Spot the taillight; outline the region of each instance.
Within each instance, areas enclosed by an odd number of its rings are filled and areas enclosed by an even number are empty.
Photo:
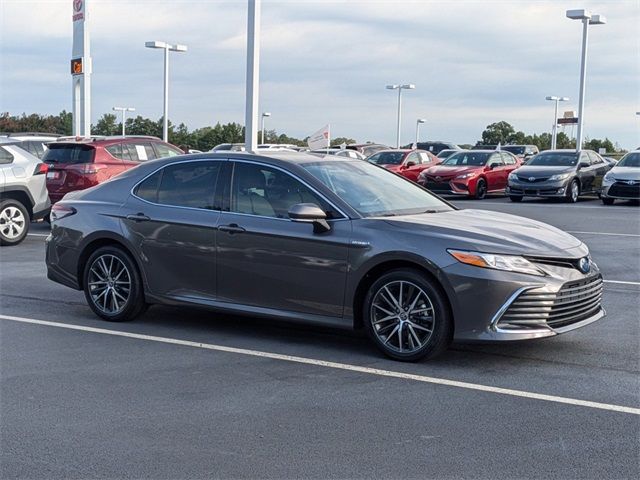
[[[42,174],[46,174],[48,172],[49,168],[47,164],[43,163],[38,163],[35,168],[34,175]]]
[[[51,220],[54,221],[70,216],[76,213],[78,211],[74,208],[58,204],[54,204],[51,209],[50,216]]]
[[[101,164],[88,163],[82,165],[82,173],[87,174],[93,174],[97,173],[101,170],[108,168],[107,165]]]

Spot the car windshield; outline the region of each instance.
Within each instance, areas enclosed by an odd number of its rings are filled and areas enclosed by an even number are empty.
[[[453,210],[453,208],[415,184],[384,169],[365,162],[355,161],[343,162],[316,162],[301,165],[309,172],[361,215],[365,217],[402,215],[406,214],[433,213]]]
[[[405,152],[381,152],[375,154],[368,158],[368,161],[374,164],[379,165],[400,165],[405,156]]]
[[[631,152],[624,156],[616,165],[618,167],[640,167],[640,152]]]
[[[527,166],[576,166],[578,159],[578,155],[574,152],[542,152],[533,157],[527,164]]]
[[[42,160],[47,163],[72,164],[92,163],[95,155],[95,148],[89,145],[79,144],[50,144],[48,149],[45,153]]]
[[[523,146],[503,146],[505,147],[501,147],[503,151],[504,150],[514,154],[515,155],[524,155],[525,151],[525,147]]]
[[[454,166],[484,166],[492,153],[486,152],[479,152],[469,151],[467,152],[462,152],[456,153],[448,157],[441,165]]]

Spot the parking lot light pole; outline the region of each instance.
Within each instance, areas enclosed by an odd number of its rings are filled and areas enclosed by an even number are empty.
[[[579,10],[567,10],[566,13],[567,18],[582,21],[583,26],[582,41],[579,100],[578,111],[578,123],[576,143],[576,151],[581,150],[584,134],[584,100],[585,94],[586,72],[587,51],[588,43],[588,29],[589,25],[601,25],[606,23],[606,19],[603,15],[594,14],[587,10],[581,9]]]
[[[264,144],[265,132],[265,118],[271,116],[271,112],[263,112],[261,116],[261,144]]]
[[[558,108],[559,102],[564,101],[569,101],[569,97],[547,96],[546,100],[555,102],[554,119],[552,129],[552,134],[551,149],[554,150],[556,149],[557,141],[558,113]]]
[[[416,129],[415,144],[417,149],[417,145],[419,138],[419,132],[420,124],[426,123],[426,119],[419,118],[416,122]]]
[[[131,112],[135,111],[135,107],[113,107],[113,111],[120,111],[122,114],[122,135],[124,138],[125,134],[125,133],[126,111]]]
[[[396,148],[400,148],[400,141],[401,119],[401,94],[403,89],[415,89],[415,84],[394,84],[392,85],[386,85],[386,89],[394,90],[398,89],[398,96],[397,119],[397,129]]]
[[[169,78],[169,51],[178,52],[187,52],[187,46],[179,44],[172,45],[165,42],[155,41],[151,41],[149,42],[145,42],[145,47],[149,48],[162,49],[164,50],[164,90],[163,113],[163,140],[168,143],[168,100]]]

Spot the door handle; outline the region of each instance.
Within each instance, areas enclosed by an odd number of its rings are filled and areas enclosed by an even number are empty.
[[[140,212],[141,213],[127,215],[125,219],[131,220],[137,222],[149,221],[150,217],[147,216]]]
[[[231,234],[238,233],[242,233],[246,231],[244,228],[234,223],[227,225],[222,225],[218,226],[218,230],[224,232],[230,233]]]

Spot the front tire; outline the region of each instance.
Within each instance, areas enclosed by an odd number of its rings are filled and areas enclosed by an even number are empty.
[[[580,187],[578,179],[572,180],[567,189],[565,198],[566,202],[571,203],[576,203],[578,200],[580,192]]]
[[[487,193],[487,185],[485,180],[483,179],[479,179],[476,184],[475,194],[473,198],[480,200],[485,198]]]
[[[403,361],[414,361],[424,358],[433,358],[443,352],[451,342],[453,331],[453,321],[444,295],[438,285],[416,270],[408,269],[397,269],[383,275],[371,285],[364,300],[363,307],[364,322],[367,333],[375,345],[388,357]]]
[[[601,197],[601,199],[604,205],[613,205],[615,201],[615,199],[611,198]]]
[[[518,196],[513,195],[509,196],[510,200],[517,203],[522,201],[523,200],[523,196]]]
[[[30,221],[30,217],[28,211],[20,201],[12,199],[6,199],[0,202],[0,245],[5,246],[10,246],[20,244],[26,237],[29,229]]]
[[[95,314],[107,321],[119,322],[132,320],[146,310],[147,305],[144,300],[143,285],[136,264],[130,256],[120,248],[112,246],[106,246],[98,249],[90,256],[85,266],[83,278],[84,293],[88,304]]]

